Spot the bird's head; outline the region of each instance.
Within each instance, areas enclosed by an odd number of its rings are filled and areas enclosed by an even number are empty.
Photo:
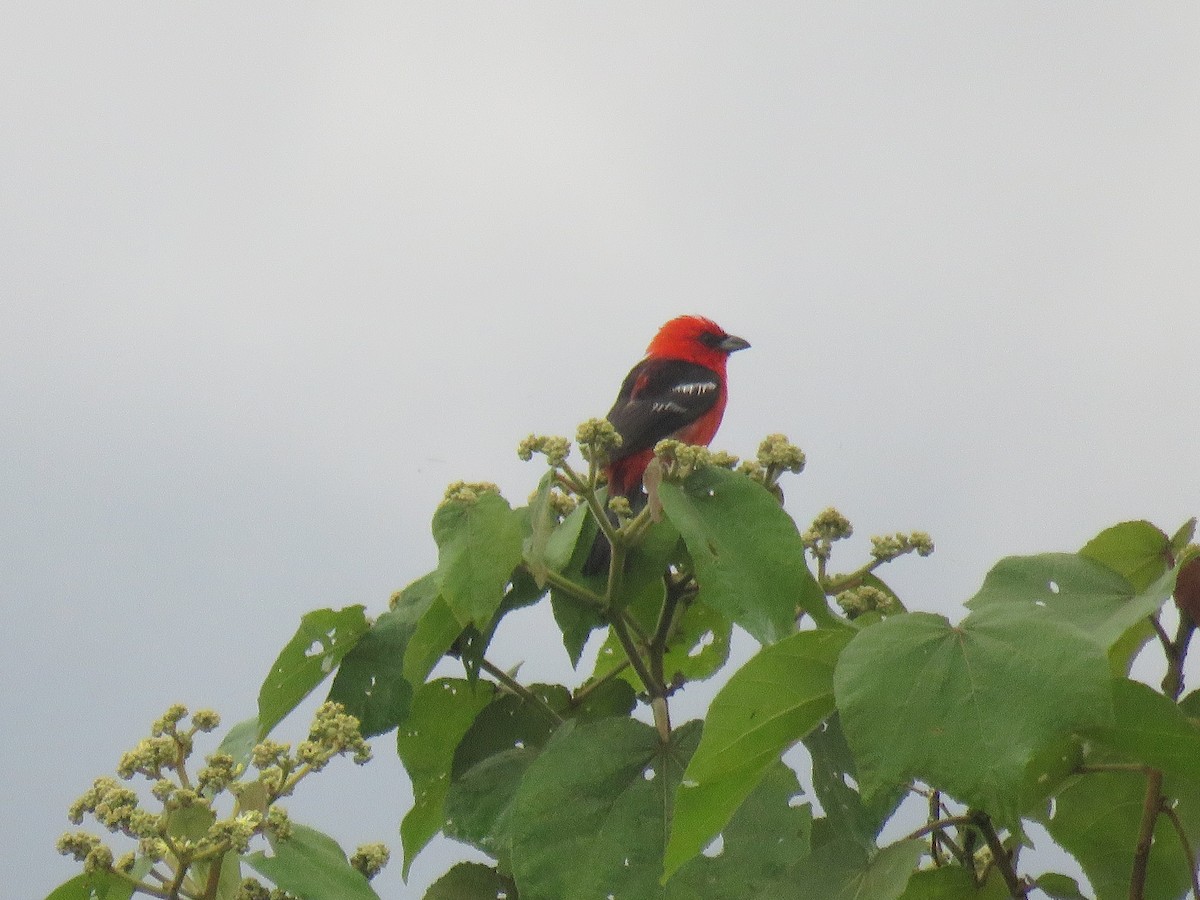
[[[709,318],[688,315],[674,318],[661,327],[646,351],[650,357],[683,359],[701,364],[716,370],[723,370],[727,358],[731,353],[751,346],[746,340],[728,333]]]

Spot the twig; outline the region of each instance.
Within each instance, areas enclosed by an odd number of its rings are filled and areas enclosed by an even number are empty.
[[[1162,805],[1162,811],[1172,824],[1183,848],[1189,864],[1193,895],[1196,900],[1200,900],[1200,875],[1197,871],[1197,860],[1193,849],[1179,816],[1173,807],[1164,801]]]
[[[1000,839],[989,817],[985,812],[977,811],[971,815],[972,824],[979,828],[990,850],[994,863],[999,869],[1011,896],[1015,900],[1022,900],[1027,896],[1028,888],[1024,886],[1013,867],[1012,860]]]
[[[1163,774],[1160,770],[1150,769],[1147,773],[1147,781],[1142,818],[1139,828],[1132,869],[1128,900],[1144,900],[1144,893],[1155,822],[1163,806],[1162,795]]]
[[[1168,670],[1162,682],[1162,690],[1175,701],[1183,691],[1183,669],[1189,643],[1196,628],[1196,624],[1187,612],[1180,610],[1180,617],[1175,639],[1170,646],[1170,650],[1167,654],[1168,664]]]
[[[978,824],[974,815],[963,815],[949,817],[929,822],[907,835],[903,840],[913,840],[953,827]]]
[[[565,721],[562,716],[549,705],[544,699],[518,682],[507,673],[486,659],[481,659],[480,668],[492,675],[505,688],[523,700],[539,707],[554,721],[556,725],[560,725]]]
[[[615,664],[613,668],[600,677],[581,686],[572,696],[570,701],[571,707],[578,707],[595,690],[612,679],[630,666],[629,660],[625,659]]]

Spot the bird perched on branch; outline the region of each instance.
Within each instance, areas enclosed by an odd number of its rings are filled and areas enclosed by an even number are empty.
[[[642,479],[658,442],[669,438],[696,445],[708,446],[720,425],[727,401],[726,363],[730,354],[750,346],[746,340],[728,333],[711,320],[700,316],[679,316],[663,325],[650,343],[645,357],[627,373],[615,402],[607,417],[623,440],[611,455],[605,470],[608,480],[608,495],[626,497],[635,511],[643,505]],[[602,532],[597,534],[583,570],[588,574],[599,574],[609,565],[610,545]]]

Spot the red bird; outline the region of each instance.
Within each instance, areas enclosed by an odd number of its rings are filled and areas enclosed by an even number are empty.
[[[682,315],[664,324],[649,345],[646,356],[626,376],[608,418],[622,438],[606,469],[610,496],[630,497],[634,509],[641,506],[640,498],[643,475],[658,441],[671,438],[695,445],[708,445],[719,427],[727,402],[726,365],[730,353],[750,347],[746,340],[729,334],[708,318]],[[598,533],[583,571],[595,575],[607,565],[609,546],[602,533]]]

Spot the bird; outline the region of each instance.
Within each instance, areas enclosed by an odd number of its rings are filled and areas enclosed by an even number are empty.
[[[727,400],[726,364],[731,353],[751,347],[748,341],[725,331],[710,318],[687,314],[669,320],[657,331],[644,356],[627,374],[607,418],[622,439],[605,466],[609,497],[626,497],[635,511],[644,505],[643,476],[659,441],[672,438],[687,444],[708,446],[721,423]],[[597,575],[608,567],[611,548],[602,531],[597,533],[583,568],[584,574]]]

